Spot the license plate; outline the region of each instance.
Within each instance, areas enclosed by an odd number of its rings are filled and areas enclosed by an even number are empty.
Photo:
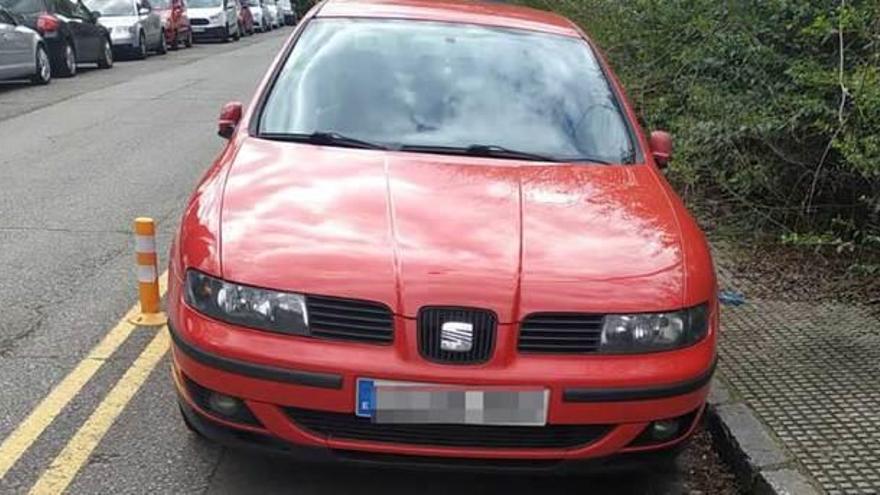
[[[374,423],[417,424],[469,424],[494,425],[545,426],[547,421],[547,410],[549,399],[549,390],[537,387],[468,387],[449,385],[390,381],[361,378],[356,382],[356,415],[371,419]]]
[[[191,26],[191,30],[192,29],[194,33],[198,33],[203,32],[206,30],[204,29],[206,28],[202,27]]]

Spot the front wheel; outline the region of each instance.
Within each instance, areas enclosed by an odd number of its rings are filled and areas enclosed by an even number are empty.
[[[101,56],[97,62],[98,67],[102,69],[108,69],[112,67],[114,62],[112,47],[111,42],[104,38],[103,43]]]
[[[192,432],[195,436],[201,440],[206,441],[208,440],[192,423],[187,415],[184,411],[182,406],[179,406],[179,410],[184,424],[189,431]]]
[[[51,70],[49,58],[44,46],[42,45],[38,45],[35,57],[35,72],[31,79],[34,84],[45,85],[51,81]]]
[[[235,34],[233,36],[233,40],[237,42],[239,39],[240,41],[242,28],[240,23],[237,25]]]

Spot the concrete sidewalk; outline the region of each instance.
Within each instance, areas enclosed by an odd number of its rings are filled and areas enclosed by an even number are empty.
[[[880,494],[880,319],[871,315],[867,306],[816,301],[784,303],[783,298],[753,298],[755,286],[738,277],[735,259],[716,246],[715,255],[720,287],[744,292],[747,303],[739,307],[723,307],[718,386],[711,397],[721,426],[747,455],[740,460],[754,481],[778,493]]]

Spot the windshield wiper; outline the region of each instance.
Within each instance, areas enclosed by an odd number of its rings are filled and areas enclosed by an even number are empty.
[[[346,136],[336,132],[326,131],[319,131],[311,133],[262,133],[258,135],[261,138],[280,141],[299,142],[319,145],[369,149],[386,150],[391,149],[384,145]]]
[[[493,145],[488,145],[476,144],[463,147],[451,146],[429,145],[401,145],[397,149],[401,151],[461,155],[495,158],[518,159],[536,161],[551,161],[555,162],[559,160],[549,156],[534,153],[515,150]]]
[[[557,157],[507,148],[496,145],[475,144],[464,147],[444,146],[422,145],[402,145],[397,149],[405,151],[431,153],[454,154],[492,158],[513,159],[562,163],[584,162],[588,162],[600,164],[609,164],[610,162],[601,159],[590,157],[577,157],[573,158]]]

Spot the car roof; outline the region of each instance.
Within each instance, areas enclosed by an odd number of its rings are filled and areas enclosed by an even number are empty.
[[[580,34],[574,24],[564,17],[549,12],[497,2],[458,0],[328,0],[319,10],[315,17],[391,18],[475,24],[499,27],[533,30],[578,37]]]

